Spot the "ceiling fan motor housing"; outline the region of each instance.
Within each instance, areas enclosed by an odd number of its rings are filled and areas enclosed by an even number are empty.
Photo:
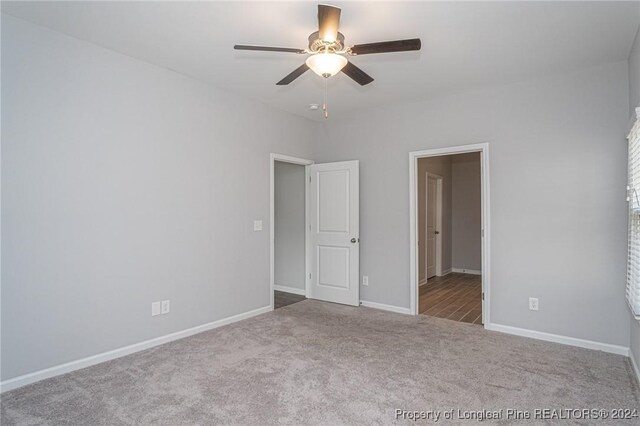
[[[338,31],[336,39],[334,42],[328,43],[324,41],[319,38],[319,30],[310,34],[308,38],[309,43],[308,45],[310,51],[315,53],[323,51],[327,48],[335,52],[341,52],[344,50],[345,46],[344,42],[345,38],[343,34]]]

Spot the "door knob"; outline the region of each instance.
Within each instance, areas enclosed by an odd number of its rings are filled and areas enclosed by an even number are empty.
[[[350,242],[352,243],[356,243],[357,241],[357,239],[355,238],[351,238]]]
[[[435,232],[434,230],[434,232],[437,236],[440,232],[436,230]]]

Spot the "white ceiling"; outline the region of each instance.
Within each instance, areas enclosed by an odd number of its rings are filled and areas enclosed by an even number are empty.
[[[385,104],[415,101],[476,88],[528,79],[536,75],[558,72],[627,58],[640,18],[640,2],[334,2],[343,9],[340,29],[349,45],[371,42],[418,37],[422,39],[422,51],[351,57],[351,61],[376,79],[371,85],[361,87],[341,73],[329,80],[329,106],[332,114]],[[2,2],[2,11],[145,61],[180,72],[216,86],[266,103],[283,110],[321,121],[321,112],[308,110],[308,104],[322,102],[322,79],[309,71],[288,86],[275,86],[276,82],[304,62],[304,56],[284,53],[233,51],[233,44],[255,44],[305,48],[308,34],[317,29],[316,2]]]

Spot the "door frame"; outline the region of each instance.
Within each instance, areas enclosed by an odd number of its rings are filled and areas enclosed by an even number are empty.
[[[419,305],[418,265],[417,258],[418,249],[417,244],[418,231],[417,222],[417,163],[419,158],[450,155],[476,152],[480,152],[481,172],[481,202],[482,244],[481,250],[482,256],[482,290],[484,297],[482,304],[482,315],[484,327],[490,324],[490,271],[490,233],[489,156],[489,143],[474,144],[409,152],[409,178],[410,246],[410,310],[413,315],[418,315]]]
[[[270,224],[269,228],[270,232],[270,306],[272,311],[274,308],[275,263],[275,161],[305,166],[305,179],[304,183],[305,191],[305,296],[308,296],[309,288],[309,283],[307,278],[309,273],[309,261],[308,257],[309,249],[309,216],[308,218],[309,206],[308,189],[307,184],[309,177],[308,166],[314,164],[314,161],[306,159],[275,153],[270,153]]]
[[[425,177],[425,236],[424,234],[425,242],[425,276],[427,275],[428,255],[428,249],[426,245],[427,238],[426,231],[427,233],[426,219],[428,199],[428,178],[436,179],[436,210],[435,227],[440,232],[436,236],[435,275],[438,276],[442,276],[442,235],[443,185],[443,177],[441,176],[427,171]],[[425,278],[425,282],[429,279]]]

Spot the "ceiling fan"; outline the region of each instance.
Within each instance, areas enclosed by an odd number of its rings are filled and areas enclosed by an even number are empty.
[[[326,117],[326,79],[341,71],[362,86],[371,83],[374,79],[346,58],[345,54],[353,56],[379,53],[413,51],[420,50],[421,42],[419,38],[363,44],[347,47],[344,42],[345,38],[343,34],[338,31],[341,9],[334,6],[319,4],[318,13],[319,30],[310,34],[308,38],[308,48],[304,49],[247,45],[235,45],[234,49],[241,50],[281,52],[310,55],[303,64],[279,81],[276,85],[287,85],[310,69],[320,76],[325,78],[325,104],[323,108]]]

